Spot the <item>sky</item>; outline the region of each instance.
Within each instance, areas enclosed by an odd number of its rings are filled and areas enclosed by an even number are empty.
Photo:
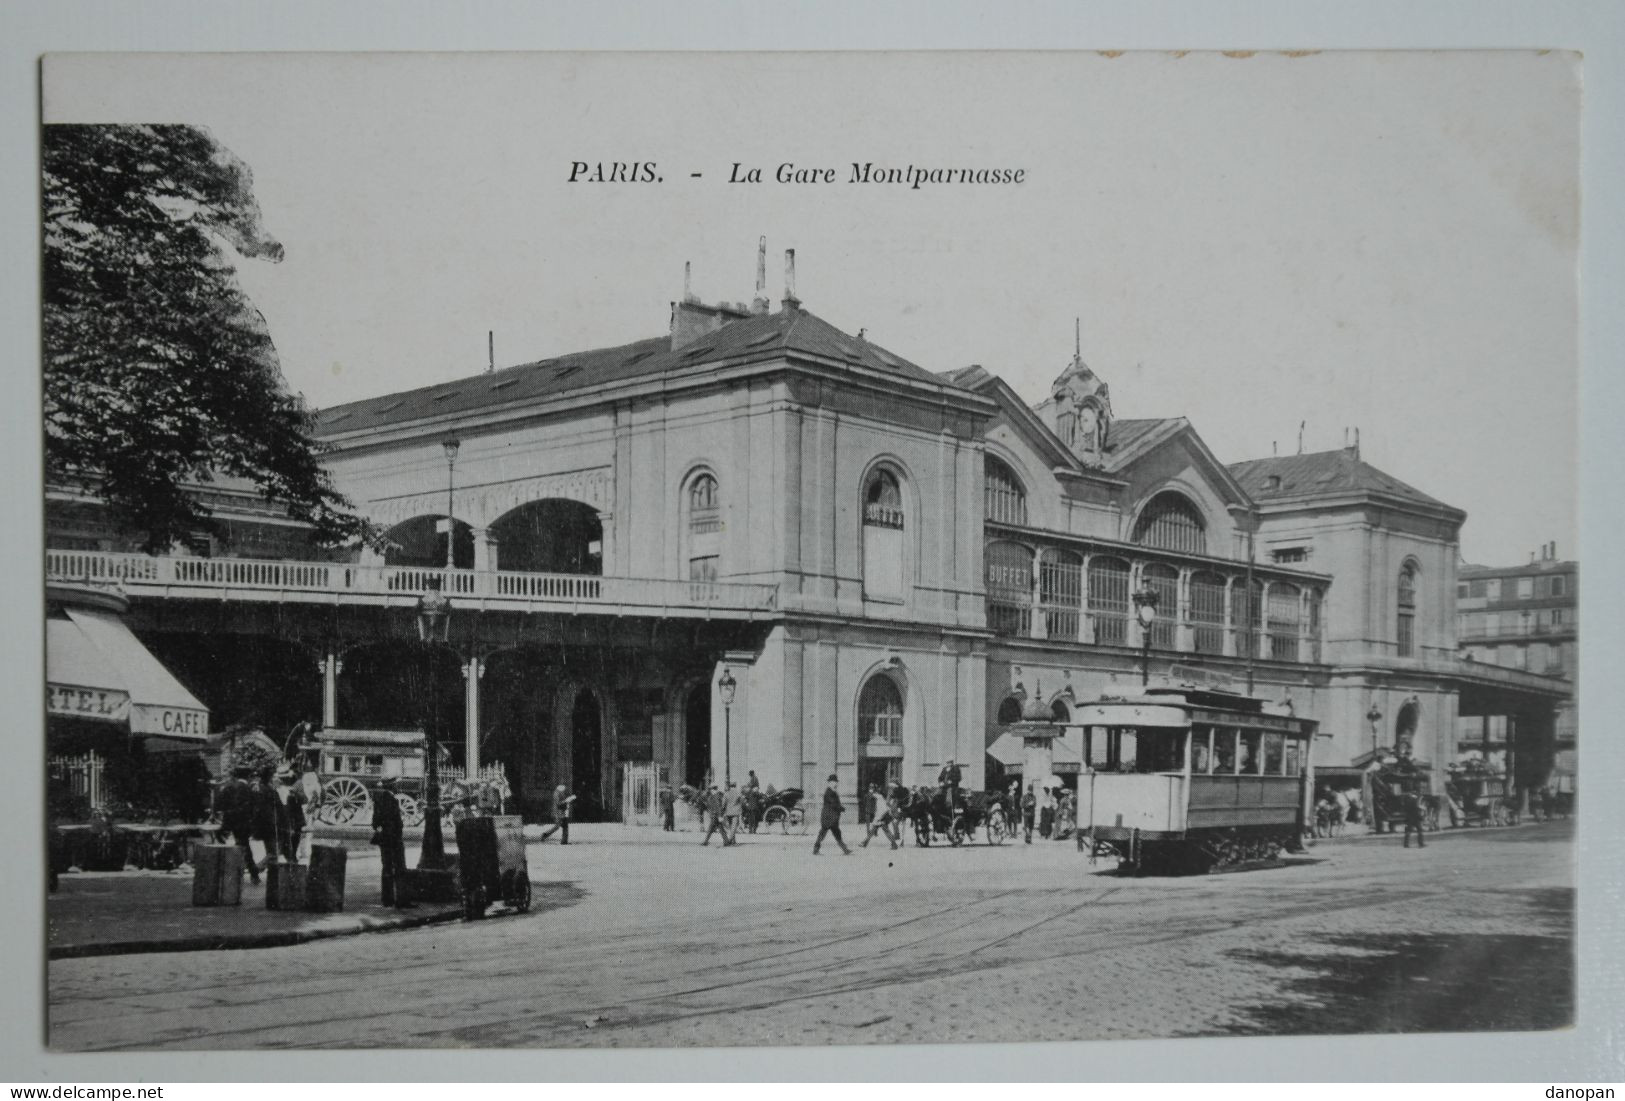
[[[695,293],[707,301],[752,297],[758,237],[768,237],[770,297],[782,297],[782,250],[797,249],[797,293],[809,310],[935,371],[979,362],[1036,404],[1071,358],[1076,323],[1085,360],[1109,385],[1118,418],[1186,416],[1222,462],[1298,451],[1337,447],[1357,425],[1365,460],[1468,513],[1461,549],[1468,562],[1514,565],[1551,540],[1565,556],[1576,547],[1580,61],[1562,52],[1373,53],[732,54],[54,55],[43,66],[45,121],[202,124],[251,167],[266,226],[286,249],[282,264],[244,262],[240,279],[269,322],[289,385],[318,407],[465,376],[484,369],[492,330],[498,367],[662,334],[690,261]],[[1024,169],[1022,184],[903,187],[848,182],[852,164]],[[655,162],[659,183],[569,182],[575,162]],[[834,169],[835,183],[775,184],[772,175],[780,164]],[[762,184],[728,183],[733,163],[764,170]]]

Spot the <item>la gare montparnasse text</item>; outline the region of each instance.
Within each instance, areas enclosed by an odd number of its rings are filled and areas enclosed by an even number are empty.
[[[727,183],[758,184],[770,181],[785,185],[848,184],[886,184],[918,189],[927,184],[1022,184],[1025,178],[1025,168],[989,167],[924,167],[910,164],[905,167],[890,167],[870,162],[852,162],[848,174],[831,167],[808,167],[789,162],[781,163],[769,175],[764,168],[744,166],[741,162],[732,162]],[[664,178],[655,162],[577,162],[572,162],[568,182],[615,183],[661,183]]]

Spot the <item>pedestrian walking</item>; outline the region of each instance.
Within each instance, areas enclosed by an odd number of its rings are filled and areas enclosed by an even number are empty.
[[[1402,847],[1409,848],[1411,835],[1415,831],[1418,848],[1426,847],[1423,832],[1423,809],[1422,798],[1418,792],[1413,789],[1405,792],[1402,797],[1404,828]]]
[[[813,851],[814,856],[820,854],[820,847],[826,835],[832,836],[844,855],[851,855],[852,850],[845,845],[840,829],[840,817],[844,810],[837,789],[838,779],[836,774],[829,774],[821,808],[820,830],[815,840]]]
[[[659,796],[659,804],[662,815],[662,829],[666,832],[675,832],[675,795],[669,787],[662,787]]]
[[[276,778],[275,795],[277,799],[277,828],[278,848],[284,862],[294,864],[299,863],[299,850],[306,823],[304,811],[304,796],[292,767],[285,764],[277,771]]]
[[[1036,783],[1031,783],[1022,797],[1021,806],[1025,843],[1031,844],[1034,827],[1038,801],[1035,791]]]
[[[736,844],[740,829],[743,807],[743,799],[742,794],[733,782],[729,782],[723,799],[724,845],[729,846]]]
[[[890,802],[878,783],[871,783],[867,799],[871,811],[865,837],[860,843],[860,847],[866,847],[878,831],[890,841],[892,850],[898,849],[899,836],[892,807]]]
[[[216,792],[215,809],[224,830],[231,834],[233,844],[240,850],[252,884],[258,885],[260,881],[259,871],[250,843],[253,821],[252,767],[240,766],[233,770],[233,777]]]
[[[250,793],[252,813],[251,838],[261,844],[264,854],[260,871],[277,861],[278,839],[278,802],[272,787],[273,770],[267,767],[254,777]]]
[[[569,792],[567,785],[561,783],[554,789],[552,812],[553,825],[543,832],[539,840],[544,842],[555,833],[561,833],[561,844],[569,845],[569,829],[572,805],[577,797]]]
[[[723,844],[727,845],[727,834],[723,818],[725,802],[721,790],[713,782],[706,795],[703,803],[707,819],[707,830],[701,845],[708,845],[713,833],[722,832]]]
[[[404,842],[404,825],[399,804],[395,798],[396,780],[392,777],[382,780],[374,799],[372,821],[373,833],[371,843],[379,847],[381,864],[381,897],[383,905],[404,909],[410,904],[403,886],[406,869]]]

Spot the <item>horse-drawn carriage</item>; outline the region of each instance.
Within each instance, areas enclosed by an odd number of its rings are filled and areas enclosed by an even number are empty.
[[[426,771],[426,735],[420,731],[370,730],[329,728],[308,731],[294,749],[307,799],[313,809],[310,816],[326,825],[367,824],[370,820],[373,799],[378,796],[378,785],[387,778],[398,781],[393,796],[399,804],[405,826],[421,825],[425,817]],[[495,763],[481,768],[477,777],[469,781],[461,768],[450,764],[450,754],[444,746],[437,746],[441,813],[449,816],[454,808],[472,795],[486,814],[500,814],[511,793],[501,766]]]
[[[1483,826],[1515,824],[1518,818],[1516,798],[1511,794],[1506,776],[1491,771],[1479,761],[1473,760],[1463,764],[1447,766],[1445,789],[1448,799],[1452,824],[1463,826],[1479,825]]]
[[[1426,831],[1437,831],[1440,827],[1440,798],[1428,792],[1427,772],[1406,761],[1396,761],[1366,773],[1362,803],[1369,808],[1370,824],[1375,833],[1392,832],[1404,826],[1406,814],[1405,809],[1407,799],[1414,796],[1421,810],[1422,828]]]
[[[761,804],[760,821],[769,826],[778,825],[784,833],[806,833],[807,821],[803,804],[804,792],[798,788],[787,788],[760,796]]]
[[[945,789],[922,788],[915,789],[905,814],[914,827],[916,844],[922,847],[929,846],[933,839],[946,840],[950,845],[959,846],[974,838],[977,830],[984,830],[988,845],[998,845],[1015,833],[1013,811],[1004,795],[996,792],[961,792],[958,806],[950,807]]]

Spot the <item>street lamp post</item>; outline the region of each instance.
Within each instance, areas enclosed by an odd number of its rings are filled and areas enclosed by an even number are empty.
[[[460,447],[460,441],[454,436],[443,441],[442,445],[448,464],[448,484],[447,529],[448,546],[446,564],[447,569],[455,568],[455,525],[453,507],[455,461]]]
[[[1365,716],[1370,725],[1373,739],[1373,760],[1377,758],[1379,747],[1379,724],[1383,716],[1374,701]]]
[[[446,865],[441,817],[437,733],[439,720],[438,696],[433,675],[433,645],[447,642],[451,602],[438,587],[438,579],[431,579],[429,591],[419,598],[417,608],[417,623],[420,640],[424,647],[428,669],[427,685],[432,697],[431,729],[424,738],[427,757],[424,797],[424,829],[418,868],[442,869]]]
[[[1149,685],[1149,666],[1152,628],[1156,618],[1156,611],[1159,601],[1158,594],[1147,585],[1132,595],[1136,616],[1142,631],[1142,688]]]
[[[724,781],[725,787],[731,783],[731,709],[737,687],[737,682],[730,669],[726,668],[718,682],[718,691],[725,710],[725,740]]]

